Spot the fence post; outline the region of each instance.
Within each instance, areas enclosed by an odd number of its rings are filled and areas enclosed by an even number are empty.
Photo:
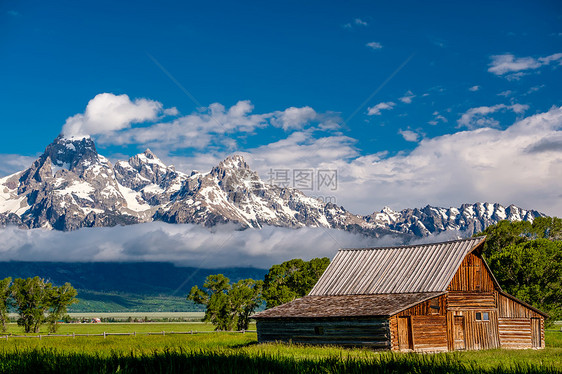
[[[165,331],[162,331],[162,335],[165,336]]]
[[[103,334],[104,340],[106,337],[106,333],[104,330]]]
[[[73,332],[72,335],[73,339],[75,339],[75,332]]]
[[[39,340],[43,339],[42,338],[41,334],[39,334]]]
[[[133,336],[137,337],[136,336],[136,332],[137,331],[133,332]]]

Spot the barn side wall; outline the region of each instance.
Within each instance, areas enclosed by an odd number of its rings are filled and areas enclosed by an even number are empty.
[[[499,329],[499,335],[501,346],[504,348],[516,349],[541,348],[545,348],[544,333],[544,317],[522,304],[510,298],[498,293],[497,297]],[[540,339],[538,334],[533,335],[533,322],[539,324],[540,334]],[[533,341],[536,339],[541,341]]]
[[[412,350],[418,352],[435,352],[448,350],[447,339],[446,312],[446,294],[416,305],[390,317],[391,349],[395,350]],[[400,342],[401,336],[403,339],[406,335],[410,338],[407,346]],[[399,318],[405,318],[407,320],[399,326]],[[405,332],[399,330],[406,328],[411,331]]]
[[[388,318],[350,319],[312,319],[257,319],[258,342],[272,342],[276,341],[298,343],[353,346],[366,346],[376,349],[390,349],[390,335]]]

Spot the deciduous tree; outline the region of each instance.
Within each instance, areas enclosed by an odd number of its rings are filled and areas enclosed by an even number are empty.
[[[56,332],[57,328],[57,321],[61,319],[66,315],[68,306],[76,302],[77,291],[67,281],[63,286],[51,288],[49,298],[49,310],[50,312],[47,318],[50,332]]]
[[[487,234],[487,239],[484,245],[484,256],[496,278],[503,289],[514,296],[548,313],[551,321],[562,318],[562,220],[555,217],[538,217],[532,223],[503,221],[489,227],[483,232],[476,235]]]
[[[266,307],[271,308],[291,301],[297,298],[305,296],[314,286],[329,264],[330,260],[326,257],[322,258],[315,258],[307,262],[300,259],[293,259],[271,267],[265,277],[264,283],[263,296],[266,302]]]
[[[205,290],[200,289],[198,286],[194,286],[187,298],[195,302],[206,306],[205,316],[204,320],[214,324],[217,330],[231,331],[236,327],[239,330],[244,330],[248,328],[249,321],[249,317],[259,305],[261,299],[262,281],[256,281],[252,279],[245,279],[231,285],[229,279],[222,274],[208,276],[203,286]]]
[[[228,296],[230,300],[231,307],[237,317],[237,330],[247,330],[249,326],[249,318],[259,306],[262,302],[262,296],[263,281],[256,281],[252,279],[243,279],[232,285],[229,291]]]
[[[7,331],[6,330],[6,325],[8,322],[8,309],[10,294],[10,290],[11,278],[6,278],[0,281],[0,325],[3,332]]]
[[[46,282],[42,279],[38,277],[23,279],[15,279],[10,289],[13,300],[19,316],[17,324],[23,326],[26,333],[33,332],[38,332],[40,325],[45,321],[45,314],[49,308],[52,285]]]

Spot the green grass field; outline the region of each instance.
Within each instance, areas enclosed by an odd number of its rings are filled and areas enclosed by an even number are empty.
[[[562,333],[559,325],[547,331],[547,348],[542,350],[494,350],[421,355],[396,353],[379,353],[364,349],[276,344],[256,344],[256,332],[236,333],[213,332],[213,326],[205,323],[102,323],[98,324],[61,324],[58,334],[87,334],[137,332],[137,336],[46,337],[46,330],[41,331],[42,337],[0,339],[0,372],[80,373],[85,372],[168,372],[283,373],[288,372],[335,373],[343,372],[358,373],[366,372],[395,373],[458,373],[462,372],[475,373],[562,373]],[[145,335],[149,332],[187,332],[192,330],[207,332],[202,334],[162,335]],[[10,323],[8,333],[21,335],[21,328]]]

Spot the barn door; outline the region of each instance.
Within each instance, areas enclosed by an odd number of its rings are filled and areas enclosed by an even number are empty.
[[[398,334],[399,350],[403,351],[408,350],[413,350],[412,329],[410,317],[398,317]]]
[[[540,348],[541,346],[541,326],[540,319],[538,318],[531,318],[532,343],[532,347],[535,348]]]
[[[465,350],[465,332],[464,334],[465,327],[465,323],[464,316],[454,316],[454,331],[453,335],[454,343],[454,350]]]

